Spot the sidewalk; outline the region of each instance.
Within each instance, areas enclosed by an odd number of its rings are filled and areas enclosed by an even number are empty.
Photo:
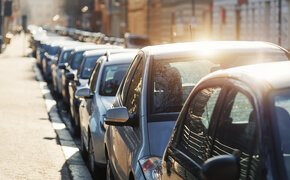
[[[0,91],[0,166],[0,179],[70,179],[69,173],[64,156],[49,119],[39,85],[35,79],[35,75],[33,71],[34,59],[22,56],[26,53],[28,44],[23,35],[14,37],[10,45],[6,49],[4,54],[0,55],[0,82],[1,86]]]

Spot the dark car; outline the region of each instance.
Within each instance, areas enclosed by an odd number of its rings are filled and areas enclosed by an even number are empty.
[[[174,130],[169,143],[165,151],[162,162],[162,179],[234,179],[289,179],[290,175],[290,136],[289,132],[290,126],[290,82],[289,78],[290,74],[290,62],[278,62],[276,63],[269,63],[240,67],[219,71],[207,76],[194,88],[186,102],[179,116]],[[156,169],[159,173],[159,179],[161,176],[161,171]]]
[[[136,51],[137,50],[131,49],[127,49],[117,48],[116,50],[115,46],[112,46],[113,49],[110,49],[110,46],[106,46],[106,48],[102,49],[87,51],[84,53],[81,61],[77,69],[76,74],[67,74],[67,77],[70,77],[70,82],[68,86],[69,98],[69,102],[70,110],[73,122],[75,126],[75,132],[77,136],[80,128],[79,124],[80,120],[79,119],[79,111],[80,99],[75,97],[75,93],[77,89],[83,87],[87,85],[92,72],[95,66],[97,61],[101,56],[106,55],[121,53]]]
[[[76,76],[77,72],[78,65],[80,64],[83,57],[84,52],[90,50],[105,49],[122,48],[117,46],[97,45],[93,45],[89,44],[91,45],[84,45],[76,47],[70,56],[68,62],[65,67],[62,67],[64,70],[62,74],[62,97],[65,104],[65,105],[69,106],[69,98],[68,85],[70,81],[70,79],[74,78]]]
[[[44,54],[44,58],[42,60],[42,64],[41,62],[42,68],[41,66],[43,74],[45,80],[51,80],[52,76],[51,75],[51,64],[57,60],[57,54],[62,46],[75,43],[77,42],[73,41],[63,40],[59,39],[52,42],[48,45],[47,50]]]
[[[62,86],[61,85],[62,80],[61,79],[62,76],[61,76],[63,69],[59,68],[61,67],[64,68],[65,66],[65,62],[66,64],[68,60],[71,53],[74,49],[76,47],[81,45],[81,43],[76,43],[78,44],[73,44],[62,46],[57,54],[57,60],[53,63],[51,64],[52,74],[52,78],[53,90],[57,95],[61,95]]]
[[[272,44],[260,42],[239,42],[205,42],[181,43],[144,47],[138,54],[134,60],[118,90],[113,107],[107,111],[105,121],[109,126],[106,131],[104,140],[107,154],[107,175],[111,175],[118,179],[153,179],[156,175],[154,168],[161,159],[165,149],[168,143],[177,118],[182,107],[190,92],[200,79],[211,72],[221,69],[248,64],[260,63],[272,61],[289,61],[289,53],[280,47]]]

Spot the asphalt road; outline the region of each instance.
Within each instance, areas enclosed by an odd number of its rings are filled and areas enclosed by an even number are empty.
[[[0,134],[0,179],[71,179],[65,158],[55,132],[49,119],[39,84],[35,79],[35,75],[33,68],[35,60],[31,58],[22,56],[26,53],[28,43],[21,36],[15,37],[2,55],[0,55]]]

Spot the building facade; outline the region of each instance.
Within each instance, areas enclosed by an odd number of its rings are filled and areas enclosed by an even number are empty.
[[[161,4],[160,14],[156,14],[155,18],[154,15],[151,15],[150,19],[152,23],[156,25],[151,25],[150,31],[161,32],[161,39],[156,40],[156,44],[158,41],[163,43],[172,42],[197,41],[207,39],[211,36],[211,4],[209,0],[161,0],[160,4]],[[159,30],[155,30],[157,22],[153,23],[154,19],[158,17],[160,18],[160,22],[161,27]],[[152,32],[151,37],[153,43],[155,42],[154,34]],[[157,10],[152,9],[152,13],[155,14]]]
[[[148,11],[148,0],[128,0],[128,32],[132,33],[133,34],[144,35],[148,35],[148,26],[147,28],[148,22],[148,15],[147,17]]]
[[[95,24],[95,28],[92,30],[97,32],[101,32],[109,36],[120,37],[121,35],[121,4],[119,0],[95,0],[95,4],[92,23]]]
[[[131,34],[144,35],[148,36],[152,44],[156,44],[174,42],[188,41],[199,40],[207,38],[211,35],[211,5],[210,0],[137,0],[124,0],[122,7],[123,19],[121,20],[126,26],[127,32],[130,32]]]
[[[290,0],[214,0],[213,5],[213,40],[245,40],[266,41],[278,44],[290,50]]]

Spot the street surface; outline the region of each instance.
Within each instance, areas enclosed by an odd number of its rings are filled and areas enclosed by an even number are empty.
[[[1,134],[0,139],[0,179],[70,179],[69,173],[64,155],[57,139],[57,137],[49,119],[39,84],[36,80],[33,68],[36,61],[32,58],[22,56],[27,53],[28,42],[24,41],[23,36],[15,36],[11,43],[0,57],[0,82],[1,86],[0,91],[0,130]]]

